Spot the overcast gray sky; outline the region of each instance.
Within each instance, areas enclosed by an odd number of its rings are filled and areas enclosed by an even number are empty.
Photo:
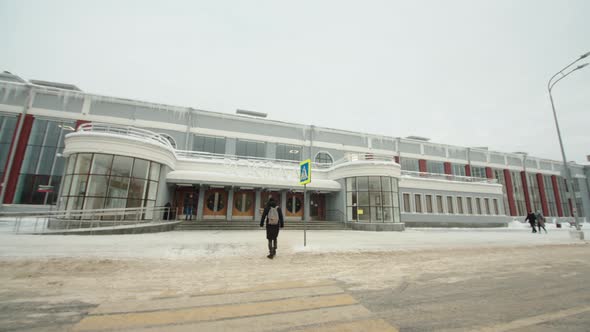
[[[538,157],[562,160],[545,83],[554,73],[590,49],[590,1],[539,0],[503,1],[253,1],[44,1],[0,0],[0,70],[8,70],[27,79],[41,79],[76,84],[84,91],[234,114],[236,108],[267,112],[272,119],[394,136],[420,135],[431,138],[435,142],[468,146],[484,146],[504,152],[524,151]],[[590,66],[563,80],[553,91],[568,159],[583,163],[590,152]]]

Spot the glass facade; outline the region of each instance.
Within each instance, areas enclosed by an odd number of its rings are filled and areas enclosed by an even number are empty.
[[[513,188],[514,198],[516,206],[518,216],[527,216],[526,205],[524,191],[521,176],[519,172],[515,171],[510,172],[511,175]]]
[[[282,144],[277,144],[276,149],[276,153],[275,158],[278,159],[283,160],[302,161],[303,147],[301,146]]]
[[[10,147],[15,130],[18,118],[16,116],[4,115],[0,115],[0,182],[2,181],[4,174],[6,165],[8,160]]]
[[[558,216],[557,209],[556,201],[554,193],[553,184],[551,180],[551,176],[547,175],[543,175],[543,179],[545,188],[545,194],[547,202],[548,210],[548,216]]]
[[[542,211],[542,206],[539,188],[539,186],[536,175],[534,174],[527,174],[527,183],[531,205],[531,207],[532,211],[536,212],[538,211]]]
[[[242,140],[238,140],[236,144],[236,155],[240,156],[251,157],[264,158],[266,155],[266,143],[262,142],[248,141]]]
[[[349,221],[354,221],[375,223],[394,222],[400,222],[400,218],[398,190],[398,179],[387,177],[372,176],[370,177],[355,177],[346,179],[347,197],[347,217]]]
[[[226,146],[225,138],[221,137],[213,137],[205,136],[193,135],[193,148],[192,146],[193,151],[197,151],[204,152],[219,154],[225,154],[225,144]]]
[[[452,164],[452,174],[458,176],[466,176],[466,172],[465,165],[461,164]]]
[[[157,163],[137,158],[106,154],[79,153],[70,155],[68,161],[60,197],[59,208],[69,210],[80,210],[85,209],[154,207],[157,196],[161,165]],[[145,219],[151,219],[151,215],[146,214]]]
[[[570,217],[571,215],[571,211],[569,207],[568,194],[566,182],[566,179],[558,177],[557,180],[560,197],[562,211],[564,216],[566,217]],[[583,210],[580,205],[580,207],[578,207],[578,213],[580,214]]]
[[[418,172],[419,170],[419,164],[418,159],[406,158],[401,158],[400,162],[401,164],[401,168],[402,170]]]
[[[503,197],[504,206],[508,209],[509,205],[507,193],[506,182],[503,170],[501,169],[493,169],[492,171],[494,175],[495,179],[497,179],[498,183],[502,185]],[[507,209],[506,213],[508,216],[510,214],[508,210]]]
[[[72,131],[74,123],[41,119],[35,119],[31,130],[19,176],[14,199],[14,204],[33,204],[37,205],[52,204],[56,203],[59,190],[64,170],[64,165],[65,161],[61,154],[64,148],[64,136]],[[39,192],[41,187],[49,188],[49,192]]]
[[[444,174],[444,163],[442,162],[436,161],[432,161],[428,160],[426,163],[428,173],[440,174]]]

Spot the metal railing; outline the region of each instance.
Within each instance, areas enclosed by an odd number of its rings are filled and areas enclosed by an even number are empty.
[[[461,176],[445,174],[435,173],[420,172],[403,170],[401,172],[402,176],[407,176],[421,178],[425,178],[442,180],[463,182],[480,183],[484,183],[493,184],[498,183],[497,179],[492,179],[475,177]]]
[[[12,232],[18,234],[34,234],[61,233],[71,231],[105,229],[111,229],[126,228],[136,226],[142,226],[171,221],[164,217],[170,214],[170,207],[141,207],[138,208],[100,209],[82,210],[67,210],[44,212],[28,212],[6,213],[0,214],[1,222],[5,223],[9,223],[13,222],[12,228]]]
[[[277,164],[282,164],[291,166],[295,167],[299,165],[299,161],[279,159],[266,158],[246,156],[242,156],[225,154],[218,154],[198,151],[180,150],[175,150],[177,158],[182,159],[197,159],[220,160],[234,160],[236,161],[241,160],[257,162],[263,163],[265,162]]]
[[[92,122],[90,123],[83,124],[78,127],[77,132],[89,132],[106,133],[123,136],[136,138],[150,142],[160,144],[173,151],[175,150],[169,140],[162,135],[155,133],[151,131],[135,127]]]

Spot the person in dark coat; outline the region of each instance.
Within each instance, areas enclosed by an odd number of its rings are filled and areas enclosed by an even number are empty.
[[[262,215],[260,223],[260,227],[263,227],[266,221],[266,235],[268,242],[269,254],[266,258],[273,259],[276,254],[277,246],[277,239],[279,232],[279,228],[284,228],[284,221],[282,212],[279,206],[278,208],[276,202],[272,197],[268,202],[266,206]],[[271,209],[275,209],[278,214],[278,222],[275,226],[271,224],[269,218],[269,211],[272,215]]]
[[[167,202],[164,207],[165,207],[164,213],[163,216],[163,220],[171,220],[172,218],[171,206],[170,202]]]
[[[532,233],[536,233],[537,232],[535,227],[536,217],[534,213],[530,212],[529,212],[525,220],[525,221],[529,220],[528,221],[532,228]]]

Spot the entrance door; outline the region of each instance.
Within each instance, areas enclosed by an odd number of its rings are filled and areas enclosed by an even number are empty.
[[[261,192],[260,208],[263,209],[266,207],[267,203],[271,197],[272,197],[280,208],[281,204],[281,196],[279,192],[273,191],[263,191],[265,192]]]
[[[286,213],[286,217],[290,217],[293,219],[302,219],[303,215],[304,207],[304,197],[303,193],[299,193],[289,192],[287,195]]]
[[[323,194],[316,193],[312,193],[310,199],[310,219],[313,220],[325,220],[326,218],[325,199],[325,195]]]
[[[253,220],[254,216],[254,209],[255,195],[252,190],[239,190],[234,193],[234,197],[232,215],[232,219],[243,220]]]
[[[203,217],[210,219],[225,219],[227,211],[227,192],[224,188],[215,189],[210,189],[206,191],[205,195],[204,210]]]
[[[174,205],[172,218],[176,219],[185,220],[195,220],[196,218],[197,206],[199,191],[193,187],[177,187],[175,201]]]

